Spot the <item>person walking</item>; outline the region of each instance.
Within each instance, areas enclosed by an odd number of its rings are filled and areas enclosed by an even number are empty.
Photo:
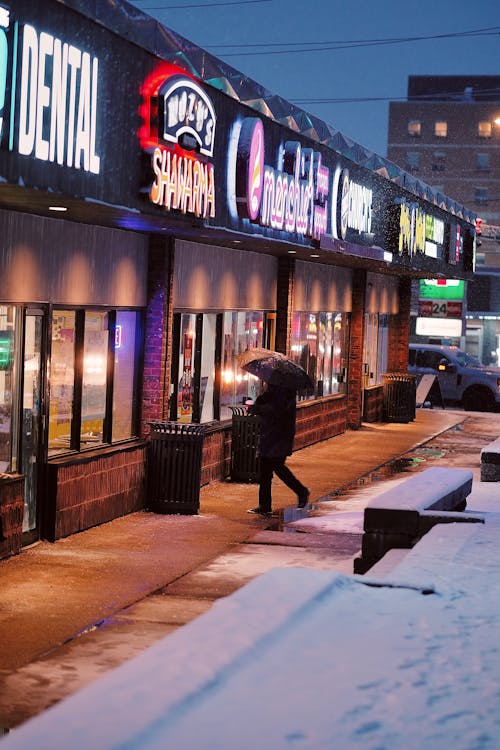
[[[310,490],[301,483],[285,464],[287,458],[292,452],[296,422],[296,400],[295,391],[269,383],[267,389],[258,397],[253,405],[249,407],[249,413],[259,415],[261,419],[261,425],[258,452],[260,461],[259,506],[247,512],[268,517],[272,514],[272,479],[274,473],[297,495],[299,508],[304,508],[308,502]]]

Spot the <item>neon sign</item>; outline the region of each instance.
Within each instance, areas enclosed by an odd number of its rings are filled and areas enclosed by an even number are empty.
[[[215,171],[212,163],[206,158],[213,156],[216,124],[215,108],[205,92],[193,78],[168,62],[152,73],[143,86],[143,104],[141,108],[143,124],[139,132],[139,137],[143,149],[152,153],[151,162],[154,179],[149,191],[150,201],[168,211],[175,210],[202,218],[215,217]],[[157,110],[150,102],[157,102]]]
[[[96,153],[99,60],[87,52],[28,24],[23,27],[19,57],[17,51],[19,40],[19,27],[16,21],[12,34],[12,78],[11,107],[9,127],[9,150],[17,150],[22,155],[97,174],[100,170],[100,156]],[[6,31],[10,20],[8,11],[2,9],[0,19],[0,60],[3,77],[0,83],[0,113],[5,103],[7,66],[9,55],[9,46]],[[16,102],[18,76],[19,80],[19,101]],[[3,116],[0,120],[0,136],[4,125]]]
[[[319,239],[327,230],[327,217],[329,186],[329,169],[322,165],[321,155],[311,149],[302,148],[300,142],[288,141],[281,146],[277,168],[265,164],[265,145],[262,121],[258,118],[245,118],[241,124],[236,144],[236,158],[233,162],[234,174],[229,177],[234,178],[236,210],[239,217],[272,229]]]
[[[341,170],[338,166],[334,173],[333,188],[334,200],[332,204],[332,235],[339,239],[346,239],[347,233],[349,229],[361,234],[370,234],[372,229],[372,209],[373,191],[365,186],[351,180],[348,169]],[[342,186],[339,193],[340,182]]]
[[[152,162],[155,179],[149,194],[152,203],[162,206],[169,211],[173,209],[179,210],[183,213],[191,213],[198,217],[215,217],[215,192],[214,169],[212,164],[204,164],[198,160],[157,147],[154,151]]]

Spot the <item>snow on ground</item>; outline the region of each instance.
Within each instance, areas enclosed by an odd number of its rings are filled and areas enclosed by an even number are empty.
[[[343,575],[330,570],[279,568],[266,572],[139,656],[0,740],[0,749],[91,750],[230,750],[363,749],[376,750],[497,750],[500,741],[500,486],[476,481],[467,509],[486,516],[485,524],[449,524],[436,526],[383,578]],[[360,511],[347,506],[345,524],[352,529],[348,515]],[[317,531],[324,518],[309,519]]]

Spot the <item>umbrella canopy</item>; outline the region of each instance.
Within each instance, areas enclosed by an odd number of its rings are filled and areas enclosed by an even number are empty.
[[[238,355],[238,365],[245,371],[268,383],[295,390],[313,389],[313,383],[305,370],[281,353],[261,348],[255,348]]]

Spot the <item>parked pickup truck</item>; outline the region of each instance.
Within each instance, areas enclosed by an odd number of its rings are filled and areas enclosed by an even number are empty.
[[[478,359],[455,347],[429,344],[409,344],[409,362],[408,371],[417,375],[417,383],[419,375],[432,374],[436,376],[438,380],[443,401],[450,404],[461,404],[465,410],[480,411],[496,411],[500,405],[500,368],[481,365]]]

